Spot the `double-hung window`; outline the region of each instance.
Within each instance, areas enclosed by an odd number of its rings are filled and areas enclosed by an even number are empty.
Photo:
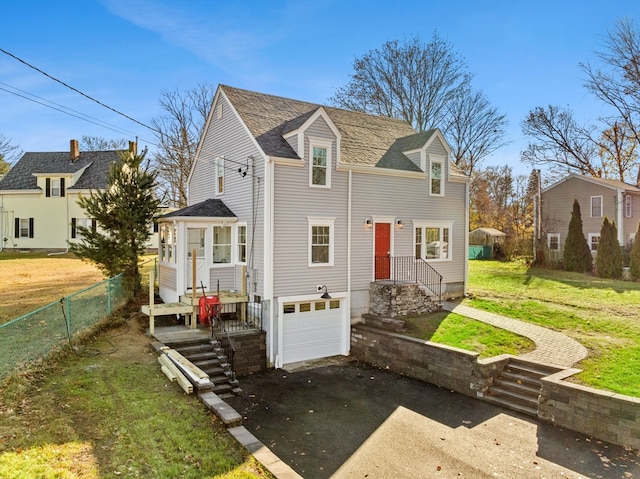
[[[45,197],[65,197],[65,178],[46,178],[45,185]]]
[[[309,143],[310,171],[309,185],[313,187],[322,187],[329,188],[331,185],[331,158],[332,154],[331,141],[320,139],[315,139],[311,138]]]
[[[224,157],[217,157],[215,162],[216,174],[216,195],[220,195],[224,193],[224,170],[225,172]]]
[[[561,248],[559,248],[560,244],[560,234],[558,233],[550,233],[548,234],[547,235],[547,245],[549,250],[552,251],[557,251]]]
[[[177,231],[175,225],[168,224],[164,223],[160,229],[160,262],[175,263],[176,233]]]
[[[598,218],[598,217],[602,217],[603,213],[603,207],[602,203],[603,201],[603,197],[601,196],[592,196],[590,200],[591,208],[591,217]]]
[[[237,228],[237,263],[246,263],[247,248],[246,229],[247,229],[246,225],[239,225]]]
[[[231,226],[213,226],[213,263],[231,263],[232,239],[232,231]]]
[[[630,218],[632,217],[633,205],[633,197],[627,194],[624,198],[625,198],[624,203],[625,213],[625,217]]]
[[[89,218],[72,218],[71,225],[71,238],[80,239],[83,237],[80,228],[86,228],[87,230],[91,230],[95,231],[96,227],[96,220]]]
[[[15,218],[15,223],[14,234],[15,238],[34,238],[34,218]]]
[[[309,230],[309,266],[333,266],[334,262],[334,218],[308,218]]]
[[[453,223],[447,222],[414,222],[415,226],[415,233],[414,240],[416,258],[420,258],[431,261],[442,261],[451,260],[451,235]]]
[[[600,240],[600,234],[598,233],[590,233],[589,232],[588,237],[589,246],[592,252],[593,252],[597,251],[599,242]]]
[[[436,196],[444,196],[443,175],[443,166],[444,162],[438,159],[434,160],[432,158],[430,169],[430,194]]]

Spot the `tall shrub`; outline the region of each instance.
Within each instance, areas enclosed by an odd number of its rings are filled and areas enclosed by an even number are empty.
[[[598,246],[596,260],[596,271],[597,275],[603,278],[607,278],[614,279],[621,278],[623,269],[623,257],[622,250],[617,238],[617,229],[614,221],[610,223],[607,217],[605,217],[602,226]]]
[[[631,278],[635,280],[640,279],[640,223],[639,221],[636,233],[633,243],[630,256],[630,272]]]
[[[580,272],[590,272],[592,269],[592,255],[587,241],[584,236],[579,202],[575,199],[574,202],[566,240],[563,252],[563,257],[565,269],[569,271]]]

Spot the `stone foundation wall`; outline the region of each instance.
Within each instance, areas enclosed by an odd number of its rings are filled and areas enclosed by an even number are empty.
[[[604,391],[568,382],[564,379],[580,370],[570,369],[555,374],[542,379],[542,388],[539,400],[538,416],[543,419],[562,427],[583,433],[590,436],[616,444],[631,447],[640,451],[640,398],[631,397]]]
[[[431,301],[429,297],[419,288],[418,284],[412,283],[374,282],[370,284],[370,300],[369,313],[377,316],[389,318],[399,318],[429,313],[438,309],[438,304]]]
[[[266,331],[251,331],[249,332],[242,332],[230,334],[234,346],[236,350],[234,357],[234,370],[237,376],[240,377],[267,370],[266,339]],[[222,339],[221,343],[226,342],[226,339]]]

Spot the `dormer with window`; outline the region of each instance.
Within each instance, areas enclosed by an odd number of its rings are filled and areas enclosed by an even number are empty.
[[[65,178],[45,178],[45,197],[65,197]]]

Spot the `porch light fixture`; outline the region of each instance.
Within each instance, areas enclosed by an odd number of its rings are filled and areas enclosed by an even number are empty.
[[[404,228],[404,224],[402,219],[398,219],[397,221],[396,219],[396,228],[398,229],[402,229]]]
[[[321,295],[321,299],[331,299],[331,297],[329,294],[325,285],[322,286],[323,294]]]
[[[373,222],[371,218],[366,218],[364,221],[364,227],[367,229],[371,229],[373,225]]]

